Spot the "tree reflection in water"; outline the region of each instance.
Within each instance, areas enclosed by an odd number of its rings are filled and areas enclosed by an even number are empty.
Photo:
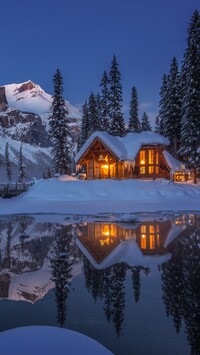
[[[181,235],[177,237],[175,241],[171,243],[168,249],[172,254],[171,260],[161,266],[163,297],[167,316],[171,316],[176,330],[179,333],[183,320],[185,324],[188,341],[191,346],[191,354],[200,354],[200,216],[194,216],[194,223],[189,225]]]
[[[57,320],[60,327],[64,326],[66,320],[67,308],[67,303],[66,301],[68,297],[70,282],[72,275],[71,273],[73,261],[72,254],[70,246],[71,240],[71,226],[63,227],[62,225],[60,228],[55,230],[54,251],[54,256],[51,258],[52,276],[51,280],[55,282],[55,299],[57,306]]]

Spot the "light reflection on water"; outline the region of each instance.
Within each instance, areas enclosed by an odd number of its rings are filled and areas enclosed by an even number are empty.
[[[116,223],[111,221],[74,223],[67,218],[51,223],[52,217],[43,221],[37,216],[15,216],[0,220],[0,299],[0,309],[1,315],[0,330],[27,325],[55,325],[73,329],[90,336],[103,344],[116,354],[200,354],[200,348],[200,215],[185,215],[170,219],[162,218],[151,218],[138,215],[137,220],[130,223]]]

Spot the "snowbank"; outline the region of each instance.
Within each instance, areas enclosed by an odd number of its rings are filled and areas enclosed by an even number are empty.
[[[84,335],[74,331],[66,329],[46,326],[31,326],[27,327],[23,327],[9,330],[1,333],[0,338],[1,350],[3,355],[47,355],[53,355],[57,354],[62,355],[76,355],[80,354],[85,355],[92,355],[96,354],[101,355],[111,355],[112,353],[96,341]]]
[[[39,180],[26,192],[15,198],[9,199],[0,199],[0,214],[39,213],[46,213],[79,214],[114,213],[154,212],[163,210],[200,211],[200,187],[186,183],[176,183],[165,180],[146,181],[138,180],[96,180],[90,181],[71,179],[61,177],[60,179]]]

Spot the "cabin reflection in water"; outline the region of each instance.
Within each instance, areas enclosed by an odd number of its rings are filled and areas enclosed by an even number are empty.
[[[97,263],[101,263],[122,241],[135,241],[142,252],[144,254],[150,255],[155,254],[162,254],[166,253],[166,248],[165,250],[164,244],[169,233],[172,227],[170,220],[166,221],[146,221],[142,222],[138,225],[128,224],[100,223],[86,223],[78,226],[78,238],[81,243],[85,248],[92,256]]]

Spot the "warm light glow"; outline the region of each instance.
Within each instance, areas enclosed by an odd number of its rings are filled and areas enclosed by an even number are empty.
[[[141,237],[144,238],[147,236],[144,234],[142,234]]]
[[[104,239],[105,240],[100,239],[100,245],[103,246],[106,244],[107,245],[109,245],[113,243],[113,240],[110,240],[109,236],[108,238]]]
[[[108,169],[108,165],[102,165],[102,168]]]
[[[145,162],[146,161],[142,160],[141,159],[140,164],[145,164]]]

